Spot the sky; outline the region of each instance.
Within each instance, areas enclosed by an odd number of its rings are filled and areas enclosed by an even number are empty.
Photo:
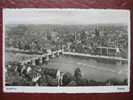
[[[130,12],[127,10],[115,10],[107,9],[109,10],[100,9],[102,10],[94,9],[28,9],[24,8],[26,9],[4,9],[3,12],[3,20],[5,24],[63,24],[68,25],[75,24],[73,25],[82,24],[98,24],[119,23],[128,24],[128,23],[130,19]]]

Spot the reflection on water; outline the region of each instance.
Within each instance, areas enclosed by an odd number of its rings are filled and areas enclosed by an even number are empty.
[[[73,74],[74,74],[74,70],[78,67],[80,68],[84,77],[90,80],[92,79],[95,80],[106,80],[112,78],[116,78],[120,80],[122,80],[128,77],[127,76],[128,71],[127,73],[128,65],[126,64],[109,64],[99,63],[94,60],[90,59],[85,59],[76,57],[68,56],[60,56],[60,57],[52,59],[51,59],[50,63],[46,66],[45,64],[44,67],[55,68],[57,68],[64,72],[69,72]]]

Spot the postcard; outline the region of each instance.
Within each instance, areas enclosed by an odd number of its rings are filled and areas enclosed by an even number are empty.
[[[130,10],[114,9],[60,9],[58,8],[54,9],[22,8],[23,9],[15,8],[7,8],[3,10],[3,92],[28,93],[102,93],[125,92],[130,92],[130,41]]]

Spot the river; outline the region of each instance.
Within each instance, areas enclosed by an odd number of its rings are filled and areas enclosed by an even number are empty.
[[[91,59],[82,57],[83,58],[79,57],[76,57],[64,55],[59,55],[61,56],[51,59],[50,58],[50,63],[47,65],[41,65],[44,67],[53,68],[58,69],[63,72],[69,72],[73,75],[75,70],[77,67],[80,68],[83,77],[88,79],[89,80],[93,80],[102,81],[107,80],[113,78],[120,80],[127,79],[128,73],[128,66],[127,62],[126,64],[117,64],[101,63]],[[30,56],[26,54],[16,53],[12,53],[6,52],[5,57],[7,62],[8,60],[12,61],[11,60],[21,61],[22,59],[23,58],[28,58],[26,57],[30,58]],[[34,56],[33,54],[32,56]],[[21,59],[19,59],[20,57]]]
[[[127,79],[128,73],[128,64],[116,64],[100,63],[95,61],[95,60],[84,58],[75,57],[71,56],[63,56],[62,54],[62,56],[55,58],[51,59],[49,64],[47,65],[43,65],[43,67],[53,68],[58,69],[63,72],[69,72],[73,75],[75,70],[77,67],[80,68],[83,77],[88,79],[89,80],[93,80],[102,81],[113,78],[120,80]]]

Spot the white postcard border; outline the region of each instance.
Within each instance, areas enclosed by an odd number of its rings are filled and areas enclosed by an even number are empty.
[[[116,92],[114,93],[123,92],[129,92],[130,90],[130,65],[131,54],[130,56],[131,52],[130,48],[131,46],[131,34],[130,27],[131,29],[130,18],[130,10],[116,9],[107,9],[105,10],[108,11],[114,11],[118,10],[119,11],[123,11],[127,12],[128,16],[128,46],[128,85],[126,86],[78,86],[72,87],[74,86],[66,87],[68,86],[60,87],[55,87],[51,86],[53,87],[46,86],[42,87],[43,86],[5,86],[5,72],[4,74],[5,70],[4,66],[5,64],[5,35],[4,36],[5,32],[5,12],[11,9],[7,8],[9,9],[3,9],[3,50],[2,48],[3,52],[3,72],[2,70],[3,74],[3,91],[5,92],[12,93],[10,92],[21,93],[112,93]],[[102,11],[106,9],[73,9],[72,8],[66,9],[61,9],[57,8],[53,9],[54,8],[48,9],[50,8],[46,9],[48,8],[43,9],[35,8],[25,8],[19,10],[29,10],[38,11],[36,10],[52,11],[64,11],[68,10],[67,11],[71,10],[75,11],[79,10],[84,11],[92,11],[90,10]],[[14,9],[10,8],[13,10],[18,10],[20,9]]]

